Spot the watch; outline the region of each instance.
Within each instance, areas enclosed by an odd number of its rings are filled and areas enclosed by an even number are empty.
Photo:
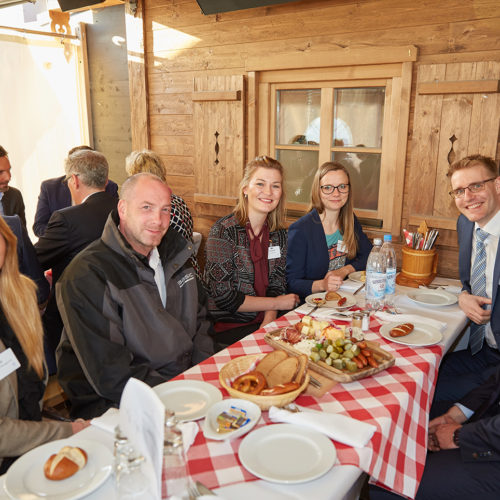
[[[458,447],[460,447],[459,433],[461,429],[461,427],[457,427],[453,433],[453,443]]]

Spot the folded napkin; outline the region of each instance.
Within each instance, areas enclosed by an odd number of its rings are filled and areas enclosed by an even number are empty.
[[[352,293],[356,291],[358,289],[364,284],[360,282],[356,282],[349,280],[345,280],[342,284],[340,288],[340,291]],[[360,293],[364,291],[362,290],[361,289]]]
[[[119,425],[119,410],[115,408],[109,408],[102,416],[92,419],[91,424],[103,430],[114,434],[116,426]],[[198,424],[194,422],[185,422],[178,425],[182,433],[184,448],[185,452],[187,452],[194,441],[199,430]]]
[[[327,413],[296,406],[300,411],[296,413],[280,408],[272,406],[269,410],[269,417],[271,421],[289,423],[304,426],[322,433],[334,440],[353,447],[363,447],[367,445],[376,430],[376,426],[343,415]]]
[[[393,314],[386,312],[378,311],[374,314],[376,318],[384,322],[411,323],[423,323],[433,327],[440,331],[444,331],[447,325],[447,323],[436,320],[422,315],[412,314]]]

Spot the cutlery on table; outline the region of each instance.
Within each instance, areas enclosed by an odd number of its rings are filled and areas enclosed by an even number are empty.
[[[198,481],[195,482],[197,483],[190,483],[188,487],[188,491],[189,499],[192,500],[204,495],[211,495],[216,496],[216,494],[202,483]]]
[[[365,287],[366,283],[364,283],[352,293],[354,294],[352,295],[355,295]]]

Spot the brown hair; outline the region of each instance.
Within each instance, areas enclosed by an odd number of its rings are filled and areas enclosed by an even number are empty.
[[[278,204],[274,210],[268,214],[267,220],[270,232],[285,228],[285,202],[284,179],[284,169],[280,162],[268,156],[259,156],[248,162],[245,168],[244,175],[239,185],[238,200],[234,212],[239,223],[243,226],[248,222],[248,200],[244,195],[243,190],[249,185],[250,181],[258,168],[266,168],[278,170],[281,174],[282,194]]]
[[[0,217],[0,236],[5,242],[5,258],[0,273],[0,302],[6,318],[21,346],[28,360],[29,364],[42,380],[44,374],[43,331],[40,314],[38,307],[36,293],[36,286],[34,282],[19,272],[17,252],[17,238],[2,217]]]
[[[166,182],[166,167],[158,154],[151,150],[144,149],[142,150],[132,151],[126,158],[126,171],[128,176],[132,176],[139,173],[150,173],[155,175],[160,178],[164,182]]]
[[[354,228],[354,217],[352,195],[352,191],[350,187],[346,204],[340,209],[339,218],[339,229],[343,236],[343,240],[346,247],[349,259],[354,258],[358,250],[358,244]],[[308,211],[316,209],[319,214],[323,213],[325,209],[321,196],[320,188],[322,179],[328,172],[335,171],[341,171],[345,173],[350,185],[350,177],[346,168],[341,164],[337,162],[324,162],[318,169],[314,177],[311,190],[311,203]]]
[[[457,171],[462,169],[467,168],[473,167],[479,165],[483,165],[493,176],[497,177],[499,172],[498,166],[493,158],[488,157],[477,154],[465,157],[451,164],[446,175],[450,177]]]

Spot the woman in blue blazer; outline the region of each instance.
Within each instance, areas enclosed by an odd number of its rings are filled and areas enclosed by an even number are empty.
[[[354,214],[349,174],[342,164],[334,162],[327,162],[320,166],[314,177],[311,193],[311,211],[291,225],[288,234],[288,248],[286,264],[286,272],[289,292],[298,294],[303,299],[312,293],[336,290],[341,286],[342,282],[349,273],[365,269],[367,261],[372,245],[364,233],[359,222]]]

